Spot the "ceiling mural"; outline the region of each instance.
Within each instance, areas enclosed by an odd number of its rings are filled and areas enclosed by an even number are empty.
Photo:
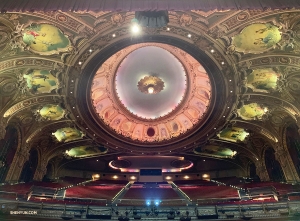
[[[71,45],[69,40],[58,28],[53,25],[47,24],[31,24],[31,25],[25,28],[23,32],[23,39],[24,43],[28,45],[30,49],[31,50],[36,53],[38,53],[44,55],[59,54],[57,53],[62,52],[70,50]]]
[[[299,95],[300,81],[299,31],[300,11],[295,9],[270,11],[251,10],[174,11],[169,12],[169,24],[159,28],[139,27],[139,33],[132,33],[131,21],[135,21],[135,12],[77,12],[65,11],[0,13],[0,20],[0,92],[0,140],[5,136],[7,126],[16,125],[20,128],[20,147],[39,148],[46,162],[66,157],[65,161],[76,158],[76,162],[92,159],[93,166],[96,157],[103,158],[101,162],[127,164],[116,159],[123,156],[142,158],[141,163],[151,163],[151,157],[182,156],[186,162],[174,161],[174,165],[188,164],[191,171],[198,170],[193,165],[201,165],[204,158],[213,158],[217,162],[225,162],[224,157],[244,167],[254,159],[262,159],[263,146],[268,143],[275,148],[284,147],[283,132],[289,122],[299,125],[300,107]],[[259,136],[262,144],[255,143],[251,147],[248,141]],[[244,154],[246,162],[239,161]],[[8,174],[15,174],[13,169]]]
[[[238,35],[233,37],[232,43],[235,47],[235,50],[239,52],[250,53],[260,53],[268,50],[274,47],[281,39],[281,35],[280,28],[269,23],[264,23],[266,24],[252,24],[243,29],[241,33]]]
[[[57,78],[48,70],[31,70],[27,72],[29,73],[23,75],[23,78],[26,80],[27,86],[30,92],[35,93],[50,93],[50,92],[59,88],[59,82]]]
[[[65,110],[58,105],[55,105],[49,104],[44,106],[40,109],[36,110],[36,115],[40,116],[42,119],[47,120],[59,120],[63,118],[65,116],[66,112]]]
[[[94,78],[91,93],[93,104],[96,112],[103,121],[119,134],[135,140],[150,142],[156,142],[170,139],[186,132],[199,122],[205,113],[210,101],[211,86],[209,77],[202,65],[189,55],[178,48],[156,43],[144,43],[131,46],[122,50],[107,60],[98,70]],[[141,80],[149,75],[152,80],[144,84],[146,94],[137,86]],[[148,93],[150,89],[156,90],[156,85],[161,84],[162,80],[165,86],[156,92]],[[146,53],[149,58],[148,60],[143,60]],[[115,88],[112,90],[110,85],[115,83]],[[128,111],[121,111],[123,105]],[[117,96],[113,98],[107,91]],[[116,71],[115,75],[112,70]]]
[[[66,128],[60,128],[55,132],[51,134],[60,142],[68,142],[76,140],[81,139],[83,138],[85,134],[81,131],[77,129],[69,127],[64,127]]]
[[[266,113],[268,112],[268,108],[267,107],[263,107],[260,105],[256,103],[252,103],[244,105],[239,109],[237,110],[238,116],[245,120],[261,120]]]
[[[203,146],[200,146],[194,149],[194,152],[197,154],[205,156],[220,158],[232,158],[236,156],[237,152],[229,148],[216,145],[207,145]]]
[[[244,141],[245,141],[246,137],[249,136],[249,133],[244,130],[243,128],[233,127],[231,128],[226,128],[219,133],[218,136],[220,139],[233,142]]]
[[[247,86],[256,92],[264,92],[264,93],[268,92],[273,91],[277,88],[278,84],[278,80],[280,76],[280,74],[276,72],[271,68],[265,68],[263,69],[256,69],[251,72],[247,77]]]
[[[80,146],[72,148],[71,149],[66,151],[65,154],[68,156],[78,158],[90,157],[99,155],[107,153],[108,149],[102,146],[97,146],[89,145],[87,146]]]

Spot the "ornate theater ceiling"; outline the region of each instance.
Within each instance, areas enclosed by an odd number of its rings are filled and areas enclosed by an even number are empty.
[[[32,149],[37,149],[39,154],[38,168],[46,168],[48,164],[65,164],[76,159],[83,162],[100,158],[107,163],[98,170],[108,170],[108,163],[120,156],[175,156],[182,157],[196,164],[204,159],[218,159],[236,165],[246,171],[247,165],[252,162],[259,166],[258,159],[263,159],[265,148],[272,147],[278,151],[286,146],[284,138],[286,127],[293,123],[299,124],[300,60],[299,54],[300,36],[300,11],[295,9],[284,10],[169,11],[169,22],[167,26],[158,28],[141,27],[138,34],[130,32],[135,12],[64,12],[60,11],[40,12],[9,12],[0,14],[0,104],[1,136],[4,137],[6,126],[11,125],[19,129],[19,152],[28,152]]]
[[[133,140],[145,142],[158,142],[164,140],[169,140],[182,134],[199,124],[205,113],[210,100],[211,87],[209,78],[205,70],[199,62],[182,50],[176,47],[165,44],[155,43],[139,43],[125,48],[115,54],[103,63],[97,71],[92,83],[91,92],[92,101],[96,112],[103,122],[118,133]],[[154,91],[151,93],[152,87]]]

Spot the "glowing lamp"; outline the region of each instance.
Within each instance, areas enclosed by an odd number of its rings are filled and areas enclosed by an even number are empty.
[[[133,24],[131,28],[132,33],[136,34],[140,32],[140,28],[138,24]]]
[[[153,94],[154,90],[154,88],[153,87],[149,87],[148,89],[148,93],[151,94]]]

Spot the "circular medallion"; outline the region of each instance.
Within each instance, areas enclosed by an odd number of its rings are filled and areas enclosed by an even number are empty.
[[[211,93],[211,85],[209,77],[206,71],[201,64],[185,51],[170,45],[158,43],[141,43],[126,47],[107,59],[96,72],[92,82],[91,93],[91,98],[94,110],[101,120],[112,130],[121,135],[137,141],[146,142],[158,142],[171,139],[179,136],[185,133],[198,124],[206,113],[210,103]]]
[[[185,94],[187,78],[186,75],[185,70],[181,62],[179,62],[177,58],[168,51],[162,48],[155,46],[149,46],[136,49],[127,55],[120,64],[116,72],[115,85],[118,98],[124,107],[133,114],[141,118],[150,119],[156,119],[165,116],[174,110],[181,102]]]

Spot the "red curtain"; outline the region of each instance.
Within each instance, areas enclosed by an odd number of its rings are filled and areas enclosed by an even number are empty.
[[[205,11],[217,9],[221,10],[230,9],[264,9],[268,8],[275,9],[296,8],[300,8],[300,0],[0,0],[0,8],[1,12],[10,11],[52,11],[56,10],[69,11],[127,11],[152,10],[200,10]]]

